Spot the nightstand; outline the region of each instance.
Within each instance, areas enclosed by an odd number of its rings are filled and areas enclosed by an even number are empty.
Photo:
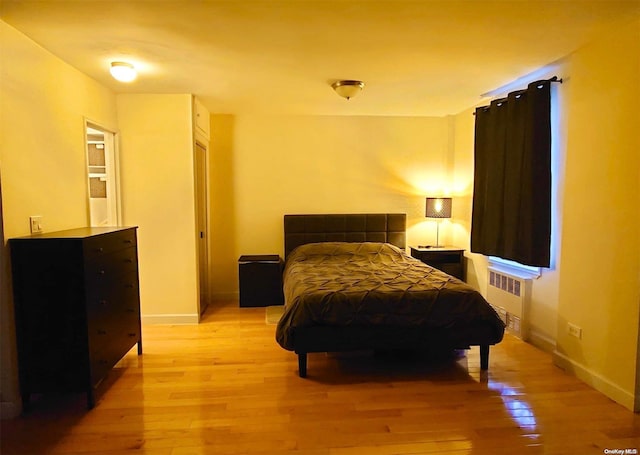
[[[429,265],[464,281],[464,249],[453,247],[432,247],[428,248],[418,247],[410,247],[411,256]]]
[[[280,305],[284,303],[282,284],[282,278],[283,262],[279,255],[243,255],[238,260],[239,266],[240,307],[260,307],[276,305]]]

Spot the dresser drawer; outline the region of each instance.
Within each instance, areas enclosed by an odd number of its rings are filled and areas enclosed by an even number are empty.
[[[115,251],[131,247],[136,245],[136,238],[135,229],[127,229],[106,235],[96,236],[85,239],[84,244],[85,256],[89,261]]]
[[[90,322],[115,315],[117,317],[130,314],[139,315],[139,289],[137,272],[133,271],[121,276],[113,283],[101,283],[104,285],[88,290],[87,300],[87,313],[88,321]]]
[[[121,274],[127,272],[137,270],[137,250],[134,246],[92,258],[86,263],[85,270],[87,283],[90,288],[95,285],[99,286],[102,283],[110,283]]]
[[[140,335],[138,321],[123,321],[122,326],[114,330],[110,335],[108,343],[93,347],[90,354],[91,360],[91,378],[94,385],[98,383],[106,374],[140,339]]]
[[[123,312],[120,314],[112,314],[99,320],[90,321],[87,326],[88,327],[89,349],[90,352],[97,352],[112,344],[118,344],[118,340],[123,338],[127,339],[139,335],[139,314],[132,312],[127,313]]]
[[[422,261],[429,264],[444,264],[451,263],[455,264],[460,263],[461,252],[453,251],[439,251],[435,250],[433,251],[420,251],[416,253],[416,257]]]

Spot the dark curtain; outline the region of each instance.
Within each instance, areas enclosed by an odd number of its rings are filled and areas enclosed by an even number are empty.
[[[546,267],[550,265],[551,211],[551,153],[550,94],[551,80],[530,83],[526,90],[509,93],[507,98],[494,101],[488,106],[478,108],[475,113],[474,186],[471,238],[471,252],[509,259],[526,265]]]

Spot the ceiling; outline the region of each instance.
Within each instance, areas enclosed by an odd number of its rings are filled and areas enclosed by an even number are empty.
[[[194,93],[212,113],[266,113],[283,114],[437,116],[455,114],[480,102],[480,95],[533,72],[571,53],[606,29],[640,15],[640,0],[628,1],[550,0],[466,1],[378,1],[366,0],[210,1],[126,0],[122,1],[0,0],[1,19],[73,66],[118,93]],[[139,79],[127,85],[111,79],[108,69],[113,60],[131,61],[139,69]],[[367,84],[361,94],[348,101],[334,94],[329,84],[339,79],[360,79]]]

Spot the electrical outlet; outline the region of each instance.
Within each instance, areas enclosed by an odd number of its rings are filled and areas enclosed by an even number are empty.
[[[42,233],[43,231],[42,216],[30,216],[30,230],[31,234],[35,234]]]
[[[581,339],[581,335],[582,329],[574,324],[568,323],[568,331],[569,335],[573,336],[579,339]]]

